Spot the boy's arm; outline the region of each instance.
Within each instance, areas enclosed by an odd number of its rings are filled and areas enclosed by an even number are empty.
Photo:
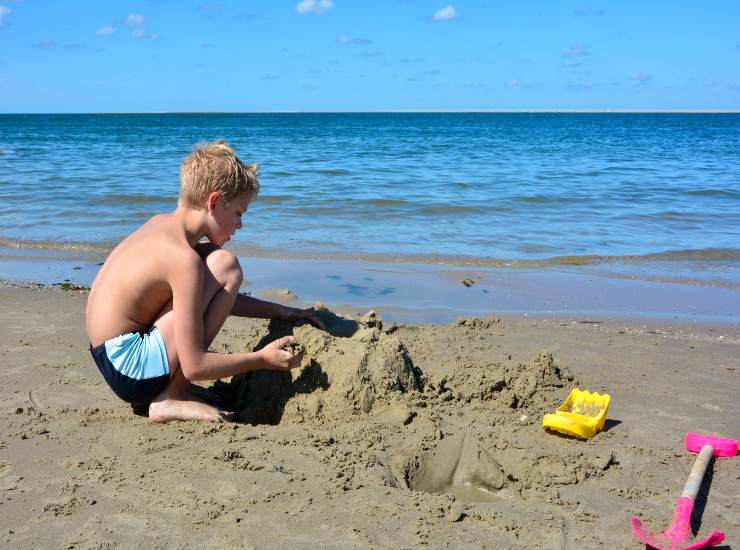
[[[314,326],[322,330],[326,330],[324,325],[320,318],[316,315],[314,308],[302,309],[294,308],[267,301],[261,300],[239,293],[230,314],[234,316],[287,320],[291,321],[296,320],[306,320]]]
[[[230,314],[231,316],[289,320],[306,320],[314,326],[322,330],[326,330],[324,323],[316,316],[314,308],[302,309],[293,308],[255,298],[239,293]],[[197,243],[195,250],[203,261],[212,252],[219,249],[220,247],[211,243]]]
[[[189,380],[212,380],[227,377],[256,369],[269,369],[282,370],[297,367],[302,359],[301,355],[294,356],[283,348],[293,340],[292,336],[283,338],[272,343],[257,352],[237,354],[223,354],[206,351],[204,343],[204,323],[202,313],[202,298],[204,279],[202,262],[196,254],[183,251],[169,261],[169,279],[173,296],[173,316],[175,339],[180,367],[184,376]]]

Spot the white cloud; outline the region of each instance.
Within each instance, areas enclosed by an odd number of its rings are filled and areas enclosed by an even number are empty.
[[[150,33],[142,29],[136,29],[132,31],[131,36],[138,39],[158,40],[160,37],[157,33]]]
[[[295,7],[295,11],[300,14],[306,14],[311,13],[320,14],[327,11],[333,7],[333,0],[301,0]]]
[[[352,38],[345,35],[341,35],[336,38],[337,43],[344,45],[355,44],[369,44],[373,41],[363,38],[359,37]]]
[[[509,80],[504,83],[505,86],[511,87],[534,88],[538,88],[544,86],[543,82],[522,81],[522,80],[518,78],[514,78]]]
[[[439,10],[433,15],[433,19],[437,21],[445,21],[457,19],[458,15],[456,9],[451,5],[449,5]]]
[[[11,13],[10,9],[4,6],[0,6],[0,27],[2,27],[4,21],[7,16]]]
[[[96,31],[96,35],[103,36],[111,35],[112,34],[116,32],[116,28],[107,26],[109,27],[103,27],[99,29]]]
[[[146,19],[145,15],[132,13],[122,20],[122,23],[129,26],[135,27],[131,33],[131,36],[138,39],[155,40],[159,39],[161,35],[154,33],[150,33],[146,28]]]
[[[146,16],[139,14],[129,14],[123,21],[124,24],[135,26],[143,26],[146,21]]]
[[[384,56],[384,52],[380,50],[376,50],[372,51],[367,51],[356,54],[355,57],[360,58],[364,58],[368,59],[371,58],[375,58]]]
[[[593,89],[596,84],[591,80],[586,80],[570,81],[570,79],[567,83],[567,88],[573,90],[588,90]]]
[[[647,82],[653,78],[653,74],[639,72],[635,72],[630,75],[631,79],[639,84],[643,84]]]

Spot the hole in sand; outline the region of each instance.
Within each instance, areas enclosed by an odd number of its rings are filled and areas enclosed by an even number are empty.
[[[460,434],[449,436],[441,440],[435,449],[420,458],[418,468],[409,475],[409,486],[412,490],[435,493],[449,493],[466,503],[479,502],[490,502],[497,499],[496,493],[504,487],[505,477],[503,469],[497,460],[486,450],[481,447],[476,437],[467,431]]]

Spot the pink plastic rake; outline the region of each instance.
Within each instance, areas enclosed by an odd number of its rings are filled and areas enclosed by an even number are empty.
[[[721,543],[725,538],[724,532],[714,531],[702,540],[697,541],[692,533],[690,521],[695,499],[698,492],[707,467],[712,457],[726,457],[735,456],[738,451],[738,440],[727,439],[691,433],[686,434],[686,448],[690,451],[699,453],[682,493],[675,506],[672,523],[668,529],[660,534],[654,534],[646,528],[638,517],[634,516],[631,519],[632,530],[638,539],[650,547],[659,550],[695,550],[712,547]]]

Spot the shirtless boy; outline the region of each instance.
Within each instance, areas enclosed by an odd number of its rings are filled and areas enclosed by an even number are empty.
[[[218,379],[257,369],[287,370],[299,366],[301,358],[284,349],[292,340],[292,336],[280,339],[254,353],[228,354],[209,352],[208,347],[229,315],[293,320],[304,319],[323,329],[313,309],[300,310],[256,299],[239,293],[243,276],[237,257],[221,247],[242,225],[242,217],[259,190],[256,165],[246,166],[225,142],[217,142],[196,148],[181,164],[179,203],[173,212],[154,216],[115,247],[100,270],[91,288],[86,309],[86,325],[93,357],[102,375],[116,395],[131,404],[135,412],[148,415],[152,421],[197,420],[217,422],[230,419],[232,415],[195,395],[196,386],[190,381]]]

